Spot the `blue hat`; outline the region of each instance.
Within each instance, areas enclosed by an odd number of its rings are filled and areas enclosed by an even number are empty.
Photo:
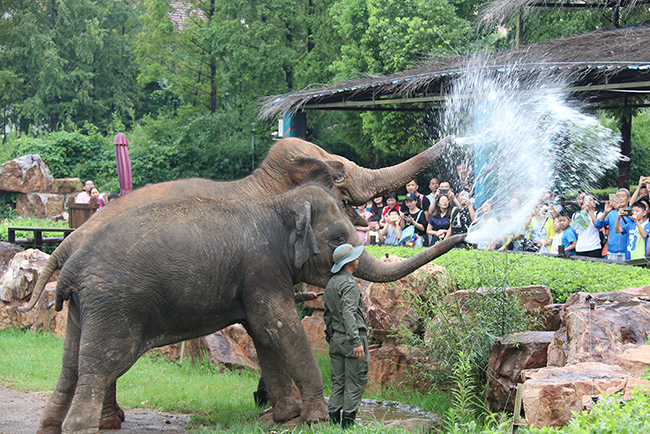
[[[357,246],[355,247],[350,244],[344,244],[339,246],[334,250],[333,254],[333,258],[335,262],[331,270],[332,273],[337,273],[346,264],[358,258],[362,253],[365,247],[361,246]]]

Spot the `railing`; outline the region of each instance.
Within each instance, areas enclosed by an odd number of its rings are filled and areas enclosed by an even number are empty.
[[[21,227],[8,227],[8,242],[15,244],[28,245],[36,249],[41,249],[44,243],[59,243],[72,232],[76,229],[72,228],[43,228]],[[33,233],[33,237],[22,238],[16,239],[16,231],[25,231]],[[43,233],[63,233],[63,236],[51,237],[44,237]]]

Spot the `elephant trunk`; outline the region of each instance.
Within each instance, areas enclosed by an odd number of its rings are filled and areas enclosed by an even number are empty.
[[[357,277],[372,282],[389,282],[397,280],[407,275],[436,258],[444,254],[466,239],[464,234],[462,235],[454,235],[442,241],[410,258],[394,263],[383,263],[375,259],[371,254],[364,250],[360,258],[359,265],[354,274]]]
[[[420,173],[430,167],[442,154],[447,147],[454,142],[453,137],[446,137],[419,154],[397,165],[380,169],[373,169],[359,168],[359,180],[351,185],[350,188],[354,188],[354,193],[350,194],[353,204],[360,205],[375,197],[394,191],[402,187],[415,178]]]

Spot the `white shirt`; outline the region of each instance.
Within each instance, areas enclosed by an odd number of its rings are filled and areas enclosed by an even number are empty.
[[[575,249],[576,252],[584,252],[599,249],[602,247],[601,245],[599,233],[598,229],[595,227],[593,221],[592,223],[590,218],[590,223],[588,227],[583,232],[578,235],[578,237]]]
[[[83,191],[77,195],[75,199],[75,203],[86,203],[84,204],[90,203],[90,201],[91,197],[84,191]]]
[[[553,254],[557,255],[558,253],[558,248],[562,243],[562,236],[564,231],[557,233],[554,235],[552,243],[550,247],[550,253]]]

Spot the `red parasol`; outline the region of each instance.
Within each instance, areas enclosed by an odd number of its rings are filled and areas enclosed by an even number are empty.
[[[132,188],[132,175],[131,164],[129,154],[127,147],[129,145],[129,141],[123,133],[118,133],[115,139],[114,143],[116,146],[116,156],[118,179],[120,187],[120,196],[131,192]]]

